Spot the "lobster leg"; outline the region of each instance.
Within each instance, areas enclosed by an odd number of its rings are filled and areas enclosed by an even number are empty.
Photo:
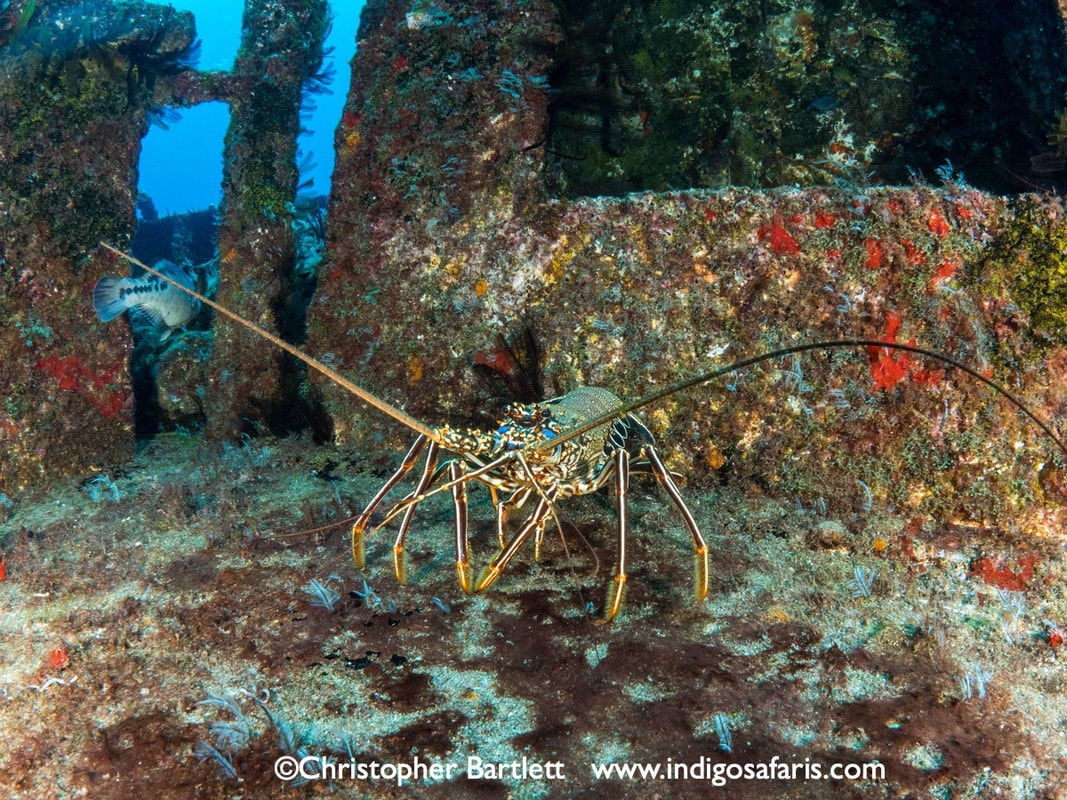
[[[404,549],[406,538],[417,503],[411,503],[405,510],[393,548],[393,555],[394,569],[398,582],[402,584],[406,584],[406,561]],[[408,497],[413,497],[421,495],[432,481],[437,463],[438,446],[436,442],[431,442],[427,451],[426,459],[422,474],[414,490]]]
[[[497,490],[493,485],[488,486],[490,493],[492,506],[495,510],[497,517],[497,526],[499,545],[502,550],[504,544],[503,531],[506,524],[507,510],[502,507],[502,501],[498,498]]]
[[[499,543],[501,550],[504,548],[507,540],[506,535],[508,519],[512,511],[521,508],[533,491],[531,488],[522,488],[515,492],[506,500],[501,503],[497,508],[497,532]]]
[[[617,513],[617,552],[615,576],[604,618],[598,621],[604,624],[610,622],[617,614],[621,605],[624,587],[627,579],[626,568],[626,557],[627,517],[626,496],[628,491],[629,469],[629,456],[626,450],[620,447],[614,453],[615,490]]]
[[[403,460],[401,466],[376,494],[356,520],[353,525],[351,537],[351,547],[354,564],[362,569],[365,564],[363,541],[363,532],[373,513],[390,490],[410,471],[422,450],[428,441],[428,437],[420,434],[416,439]]]
[[[464,593],[471,593],[471,580],[469,572],[468,534],[467,513],[468,507],[467,503],[466,482],[462,479],[466,474],[465,462],[454,460],[449,463],[449,478],[452,485],[452,492],[454,505],[456,564],[459,581]]]
[[[508,562],[531,535],[541,530],[546,523],[551,504],[559,490],[553,487],[541,495],[538,503],[531,515],[521,528],[491,563],[484,568],[474,588],[475,591],[482,591],[490,586],[500,575]]]
[[[708,592],[709,584],[709,572],[708,547],[691,513],[684,502],[678,489],[658,454],[650,443],[641,448],[641,454],[647,458],[652,472],[661,486],[675,504],[691,534],[693,540],[695,569],[694,582],[694,595],[698,602],[704,600]]]
[[[509,514],[515,494],[510,498],[495,505],[498,541],[501,551],[504,547],[506,541],[505,536]]]

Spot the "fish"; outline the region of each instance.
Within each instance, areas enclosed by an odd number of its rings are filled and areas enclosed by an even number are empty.
[[[186,325],[194,318],[199,310],[200,302],[154,275],[136,277],[103,276],[96,284],[93,291],[93,303],[95,311],[102,322],[108,322],[125,312],[157,327],[165,327],[159,341],[166,340],[173,331]],[[156,269],[173,280],[193,291],[197,289],[196,280],[191,270],[164,259],[156,263]]]
[[[819,114],[825,113],[837,107],[839,99],[835,93],[829,93],[815,98],[808,106],[808,109],[814,111]]]

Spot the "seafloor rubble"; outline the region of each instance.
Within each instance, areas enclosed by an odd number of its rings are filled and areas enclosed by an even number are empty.
[[[755,763],[885,765],[881,780],[732,781],[731,797],[1055,796],[1062,790],[1064,629],[1067,618],[1062,540],[945,519],[901,516],[878,497],[866,508],[843,513],[728,487],[684,492],[712,547],[713,581],[707,603],[691,602],[691,544],[672,506],[646,481],[632,486],[631,580],[621,615],[611,626],[598,625],[586,606],[601,606],[613,557],[612,510],[606,498],[579,498],[560,504],[564,535],[547,535],[540,564],[523,552],[491,590],[468,598],[456,585],[451,552],[451,502],[442,498],[421,505],[410,544],[410,582],[401,588],[390,573],[389,534],[372,538],[366,573],[349,564],[344,532],[288,538],[287,533],[355,512],[382,482],[383,474],[358,467],[365,459],[291,440],[214,448],[184,436],[164,437],[119,470],[37,489],[6,514],[6,580],[0,583],[3,631],[0,772],[10,796],[173,797],[292,796],[453,797],[453,783],[340,780],[282,789],[272,763],[286,751],[383,764],[495,762],[563,762],[566,780],[458,780],[475,797],[567,797],[644,794],[707,797],[708,781],[596,779],[590,764]],[[480,566],[496,548],[492,508],[484,491],[472,491],[473,548]],[[273,723],[245,692],[266,700]]]
[[[631,575],[621,616],[610,627],[596,624],[615,559],[610,494],[564,501],[538,564],[524,551],[489,592],[465,597],[454,580],[451,502],[439,496],[418,507],[406,588],[390,575],[390,533],[373,536],[368,571],[353,568],[342,532],[287,536],[356,514],[396,466],[411,433],[279,360],[269,347],[219,321],[202,406],[209,429],[247,428],[239,441],[208,442],[186,431],[157,437],[129,461],[130,442],[101,441],[93,473],[0,495],[0,627],[0,777],[14,796],[454,796],[455,782],[336,780],[291,787],[272,773],[279,755],[323,756],[378,764],[561,763],[566,779],[457,777],[469,794],[488,797],[707,796],[710,780],[597,777],[593,764],[796,764],[796,780],[733,781],[738,797],[1060,796],[1064,793],[1065,467],[1054,442],[980,382],[935,362],[871,347],[786,358],[672,395],[642,412],[712,548],[709,600],[691,603],[691,542],[672,504],[641,475],[631,484]],[[631,400],[737,358],[803,341],[859,337],[924,345],[958,358],[1005,387],[1058,428],[1064,415],[1067,220],[1055,186],[1064,170],[1055,136],[1064,78],[1049,71],[1063,49],[1063,29],[989,3],[956,28],[939,4],[731,2],[729,13],[705,14],[700,3],[563,3],[375,1],[364,12],[354,80],[337,133],[337,162],[317,291],[308,313],[307,350],[426,421],[467,424],[492,414],[476,375],[508,378],[507,338],[527,329],[537,338],[548,396],[596,384]],[[220,266],[227,303],[299,340],[277,289],[293,276],[290,160],[260,161],[272,130],[288,154],[296,95],[291,90],[273,129],[244,128],[244,161],[279,180],[229,181],[233,206]],[[960,108],[914,76],[983,48],[998,25],[997,83]],[[65,351],[22,319],[44,292],[76,309],[77,297],[6,273],[20,331],[38,364],[64,366]],[[472,547],[481,566],[498,548],[488,494],[471,489]],[[48,376],[10,391],[0,433],[28,448],[49,438],[9,406]],[[881,776],[817,781],[809,766],[876,764]],[[316,65],[267,59],[289,91]],[[183,364],[198,360],[191,348],[159,373],[187,398]],[[302,419],[309,432],[283,441],[246,434]],[[166,86],[211,95],[210,78],[184,71]],[[144,127],[149,95],[139,93],[125,135]],[[1007,122],[992,115],[1013,92],[1025,108]],[[92,249],[96,228],[63,246]],[[752,46],[713,47],[727,33]]]

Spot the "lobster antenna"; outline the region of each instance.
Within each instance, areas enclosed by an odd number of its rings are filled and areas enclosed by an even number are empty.
[[[1062,452],[1067,456],[1067,444],[1052,430],[1051,426],[1040,419],[1020,400],[1007,390],[984,376],[971,367],[943,354],[917,346],[868,339],[845,339],[800,344],[749,357],[681,381],[630,403],[624,403],[621,408],[600,416],[539,445],[538,449],[549,450],[566,441],[604,424],[615,418],[651,404],[676,392],[702,384],[727,374],[768,360],[808,351],[868,347],[884,348],[913,353],[940,361],[969,375],[992,389],[1009,401],[1053,441]]]
[[[425,436],[431,440],[440,443],[440,436],[435,430],[347,379],[320,361],[310,356],[284,340],[163,274],[130,255],[101,242],[102,246],[196,299],[254,332],[326,376],[371,406],[388,415],[414,431]]]

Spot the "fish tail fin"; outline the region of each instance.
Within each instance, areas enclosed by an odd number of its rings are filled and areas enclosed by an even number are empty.
[[[107,322],[121,315],[128,307],[128,301],[121,296],[121,291],[125,286],[127,279],[115,276],[106,276],[99,279],[93,290],[93,301],[94,309],[102,322]]]

